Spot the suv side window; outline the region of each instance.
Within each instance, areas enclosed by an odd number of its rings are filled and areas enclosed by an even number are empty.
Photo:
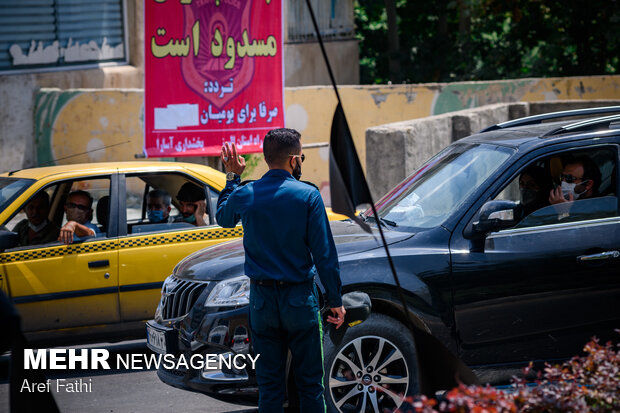
[[[617,216],[618,206],[616,177],[617,171],[617,153],[614,147],[606,147],[586,150],[568,151],[537,160],[526,166],[493,200],[507,200],[518,204],[514,216],[498,216],[494,218],[512,220],[514,225],[506,227],[523,228],[611,217]]]

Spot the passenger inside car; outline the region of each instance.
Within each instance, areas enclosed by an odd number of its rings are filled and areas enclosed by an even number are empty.
[[[208,222],[208,217],[206,213],[206,197],[204,189],[190,182],[186,182],[180,189],[176,197],[179,202],[181,215],[175,218],[175,222],[187,222],[197,226],[205,226]]]
[[[48,219],[50,208],[50,199],[48,194],[44,191],[39,191],[28,203],[24,208],[27,218],[21,221],[13,228],[13,232],[17,233],[19,237],[19,245],[24,246],[42,244],[53,242],[58,239],[60,228]]]
[[[595,162],[587,156],[583,155],[569,158],[564,161],[564,167],[561,176],[561,186],[554,188],[549,195],[549,202],[552,204],[557,204],[569,202],[579,199],[586,199],[598,196],[598,190],[601,183],[601,174],[599,169]]]
[[[154,189],[149,192],[147,196],[147,217],[150,223],[156,224],[163,223],[169,223],[174,222],[174,218],[170,216],[171,206],[171,196],[166,191],[159,189]]]
[[[521,174],[519,178],[519,187],[521,203],[523,210],[522,216],[524,217],[539,209],[549,205],[547,198],[551,187],[551,182],[543,167],[535,165],[529,165]]]
[[[64,206],[67,222],[60,230],[60,234],[58,240],[66,244],[70,244],[76,241],[82,241],[88,238],[101,235],[99,228],[91,222],[93,214],[92,203],[93,205],[93,198],[87,191],[77,190],[70,193]]]

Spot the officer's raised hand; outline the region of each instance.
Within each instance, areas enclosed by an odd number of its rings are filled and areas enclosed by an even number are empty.
[[[244,170],[246,165],[245,160],[242,156],[238,155],[236,144],[231,144],[227,142],[222,146],[221,157],[222,162],[225,166],[226,172],[232,172],[238,175],[242,174]]]
[[[338,328],[343,324],[346,311],[342,305],[341,307],[337,308],[332,308],[330,309],[333,315],[332,317],[328,315],[327,320],[327,322],[331,323],[336,325],[336,328]]]

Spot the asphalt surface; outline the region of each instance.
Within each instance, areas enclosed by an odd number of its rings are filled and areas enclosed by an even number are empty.
[[[158,379],[155,369],[143,370],[46,370],[46,377],[51,379],[51,388],[61,413],[82,412],[94,413],[159,412],[179,411],[185,413],[197,412],[218,413],[228,412],[243,413],[253,413],[257,411],[255,407],[230,404],[222,402],[201,394],[180,390],[164,384]],[[145,340],[136,340],[112,344],[108,343],[93,344],[85,346],[75,346],[69,348],[104,348],[110,351],[111,359],[115,353],[143,353],[150,354],[150,350],[146,347]],[[10,355],[0,356],[0,412],[9,412],[9,384],[8,373]],[[66,379],[66,383],[81,378],[83,383],[91,383],[92,392],[69,393],[65,391],[56,392],[56,379]]]

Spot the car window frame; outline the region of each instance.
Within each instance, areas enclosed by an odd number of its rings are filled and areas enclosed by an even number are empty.
[[[118,212],[119,210],[118,231],[119,237],[127,237],[149,235],[179,231],[192,231],[202,229],[211,228],[218,225],[215,219],[215,211],[211,211],[210,203],[207,201],[206,211],[209,221],[208,225],[202,227],[186,228],[181,228],[171,229],[167,231],[158,231],[134,233],[128,233],[127,228],[126,184],[126,179],[130,177],[137,177],[147,175],[180,175],[189,181],[207,188],[209,192],[204,194],[206,196],[210,195],[212,190],[215,193],[220,193],[208,183],[186,172],[174,170],[175,171],[146,171],[142,172],[138,171],[124,172],[119,173],[119,186],[118,184],[119,193],[125,196],[119,196]]]
[[[562,222],[537,226],[524,227],[518,228],[509,228],[487,234],[487,238],[491,238],[497,236],[507,236],[513,234],[529,233],[538,229],[541,231],[550,230],[569,226],[577,226],[583,223],[590,225],[594,223],[600,222],[604,223],[620,219],[620,197],[618,192],[620,185],[618,178],[620,174],[618,170],[620,165],[620,143],[612,141],[607,142],[593,143],[590,139],[585,140],[585,144],[573,146],[569,146],[570,144],[583,143],[583,141],[576,141],[562,142],[562,148],[558,148],[553,145],[543,147],[541,153],[537,150],[528,153],[514,162],[511,166],[520,165],[506,178],[501,176],[499,179],[502,183],[498,185],[494,185],[490,193],[488,191],[475,203],[479,206],[473,209],[473,214],[467,218],[466,223],[463,228],[463,236],[472,225],[477,213],[486,202],[492,200],[502,192],[504,188],[512,182],[526,168],[533,163],[551,156],[564,154],[568,152],[579,151],[584,151],[609,148],[610,150],[615,151],[616,171],[616,197],[618,201],[617,209],[615,217],[606,217],[580,221]],[[485,200],[480,203],[480,199]]]
[[[118,198],[118,174],[114,172],[112,173],[104,173],[92,175],[68,178],[64,178],[52,181],[42,185],[37,190],[21,203],[21,205],[9,216],[5,222],[9,223],[24,207],[33,197],[41,191],[43,191],[52,186],[56,186],[53,197],[57,196],[60,185],[66,183],[72,183],[85,180],[110,178],[110,205],[108,229],[105,236],[94,237],[86,239],[82,241],[74,242],[70,245],[79,244],[100,240],[107,240],[118,237],[117,229],[118,211],[113,211],[112,202],[114,197]],[[53,247],[63,245],[60,241],[51,243],[30,245],[17,247],[5,250],[1,253],[11,253],[26,250]]]

